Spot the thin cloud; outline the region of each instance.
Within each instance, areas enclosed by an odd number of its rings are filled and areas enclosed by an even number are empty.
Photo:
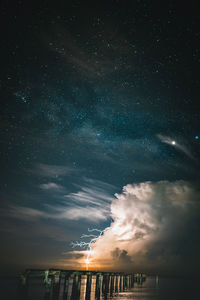
[[[81,191],[79,191],[76,193],[70,193],[69,195],[65,195],[64,197],[74,202],[86,204],[86,203],[98,206],[105,205],[103,206],[108,206],[114,198],[105,192],[99,191],[100,190],[85,187],[81,187]]]
[[[170,137],[159,134],[157,134],[157,136],[160,140],[161,142],[166,144],[171,145],[171,146],[176,148],[188,156],[189,158],[194,159],[195,159],[194,157],[187,147],[179,143],[174,139],[173,139]]]
[[[105,221],[106,220],[108,216],[108,212],[107,209],[101,208],[101,209],[94,207],[92,207],[88,206],[84,207],[76,206],[78,207],[73,207],[68,209],[63,212],[60,213],[60,217],[72,220],[78,220],[82,219],[89,220],[93,222]]]
[[[73,203],[81,205],[90,205],[93,207],[98,207],[98,208],[103,206],[107,213],[110,209],[110,204],[113,200],[113,194],[115,189],[116,192],[116,187],[112,185],[99,180],[96,180],[88,178],[84,178],[84,182],[83,186],[77,185],[78,190],[77,192],[64,195],[65,199],[69,200],[71,204],[72,203]]]
[[[48,182],[50,183],[42,184],[39,186],[42,190],[53,191],[60,192],[64,192],[65,190],[66,189],[62,186],[53,182]]]
[[[51,205],[44,203],[43,208],[41,209],[19,205],[10,205],[6,212],[5,210],[2,214],[10,217],[20,219],[26,221],[32,221],[36,219],[44,219],[67,220],[86,220],[94,223],[107,220],[110,215],[110,205],[113,200],[112,192],[111,192],[114,188],[114,186],[104,182],[87,178],[84,178],[84,186],[77,186],[78,190],[77,192],[68,194],[63,194],[66,192],[63,186],[51,181],[45,184],[41,184],[40,187],[42,190],[47,191],[54,192],[54,198],[56,194],[56,192],[59,199],[59,204],[58,202]],[[48,174],[54,174],[51,167],[51,172],[49,172],[50,165],[46,166],[42,169],[48,170]],[[53,169],[55,172],[55,165]]]
[[[27,221],[31,221],[38,218],[48,218],[49,215],[46,213],[40,210],[28,207],[23,206],[11,205],[8,210],[8,211],[3,214],[11,217]]]
[[[70,174],[75,171],[74,170],[73,168],[67,166],[53,165],[46,164],[40,163],[41,164],[36,164],[35,168],[31,171],[31,172],[39,175],[44,177],[55,178],[68,174]]]
[[[36,209],[32,208],[23,206],[10,206],[8,210],[8,212],[3,214],[14,218],[19,219],[26,221],[32,221],[36,219],[44,219],[67,220],[79,220],[83,219],[88,220],[95,223],[100,221],[101,220],[106,220],[108,216],[108,212],[107,209],[103,208],[92,207],[88,206],[84,207],[80,206],[67,207],[61,206],[50,206],[48,205],[49,212]]]

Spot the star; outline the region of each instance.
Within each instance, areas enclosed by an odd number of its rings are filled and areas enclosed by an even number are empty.
[[[195,139],[198,140],[199,138],[198,134],[197,136],[196,134]]]

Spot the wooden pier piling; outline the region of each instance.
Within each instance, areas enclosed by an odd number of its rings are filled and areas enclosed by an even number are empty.
[[[131,274],[108,272],[86,271],[64,270],[48,269],[50,270],[40,270],[30,269],[25,272],[21,275],[20,280],[20,300],[28,300],[28,294],[29,288],[28,286],[29,278],[33,277],[34,278],[40,277],[44,285],[43,289],[44,293],[43,300],[48,300],[100,300],[103,294],[105,298],[109,296],[111,297],[115,294],[121,292],[131,289],[134,285],[135,281],[139,285],[141,285],[145,279],[145,274]]]

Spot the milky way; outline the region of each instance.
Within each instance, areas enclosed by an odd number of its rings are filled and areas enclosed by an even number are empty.
[[[180,215],[185,217],[183,227],[178,227],[174,234],[172,229],[162,231],[163,239],[154,239],[142,250],[149,252],[138,259],[137,269],[144,268],[144,260],[150,271],[160,268],[167,272],[166,260],[177,266],[184,260],[193,270],[197,270],[200,264],[195,248],[187,249],[187,239],[199,249],[198,230],[198,217],[193,215],[192,207],[198,212],[198,199],[200,141],[199,120],[200,53],[199,48],[200,24],[195,4],[178,4],[175,0],[160,4],[146,1],[103,1],[89,5],[77,0],[51,4],[17,1],[3,1],[0,17],[2,38],[1,53],[1,110],[0,115],[1,153],[1,203],[0,207],[1,221],[1,260],[4,269],[19,269],[27,266],[79,268],[84,268],[85,252],[72,249],[71,242],[76,241],[91,228],[112,228],[104,233],[100,240],[105,241],[118,219],[113,211],[116,203],[120,205],[124,187],[150,186],[153,190],[162,186],[161,181],[166,183],[158,200],[152,201],[145,205],[143,228],[136,221],[135,212],[141,217],[141,208],[132,202],[127,204],[133,213],[130,217],[126,232],[120,238],[134,239],[130,232],[134,232],[138,238],[145,238],[145,232],[149,230],[149,238],[161,220],[165,220],[165,225],[177,218],[178,208],[171,215],[172,204],[167,196],[167,187],[182,188],[192,186],[191,201],[180,210]],[[122,240],[112,249],[108,247],[110,260],[105,264],[100,265],[101,255],[97,250],[96,262],[99,268],[112,268],[114,259],[124,263],[119,265],[125,269],[129,264],[136,267],[133,246],[123,247]],[[164,243],[169,243],[170,252],[162,251]],[[148,260],[160,257],[153,268]],[[197,260],[190,260],[191,253]],[[94,247],[100,247],[99,239]],[[183,200],[186,195],[180,191]],[[175,234],[178,242],[174,244]]]

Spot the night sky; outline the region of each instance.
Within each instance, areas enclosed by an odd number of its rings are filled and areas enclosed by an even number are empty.
[[[0,17],[1,44],[0,71],[1,108],[0,113],[0,163],[1,167],[0,200],[1,272],[22,270],[27,267],[42,268],[54,267],[66,269],[84,269],[88,248],[74,247],[77,241],[88,241],[88,237],[80,237],[84,234],[99,234],[91,229],[107,230],[92,245],[89,269],[126,270],[168,274],[196,273],[200,267],[200,194],[199,185],[200,151],[199,101],[200,95],[200,14],[197,1],[116,1],[54,1],[54,5],[46,1],[10,1],[1,2]]]

